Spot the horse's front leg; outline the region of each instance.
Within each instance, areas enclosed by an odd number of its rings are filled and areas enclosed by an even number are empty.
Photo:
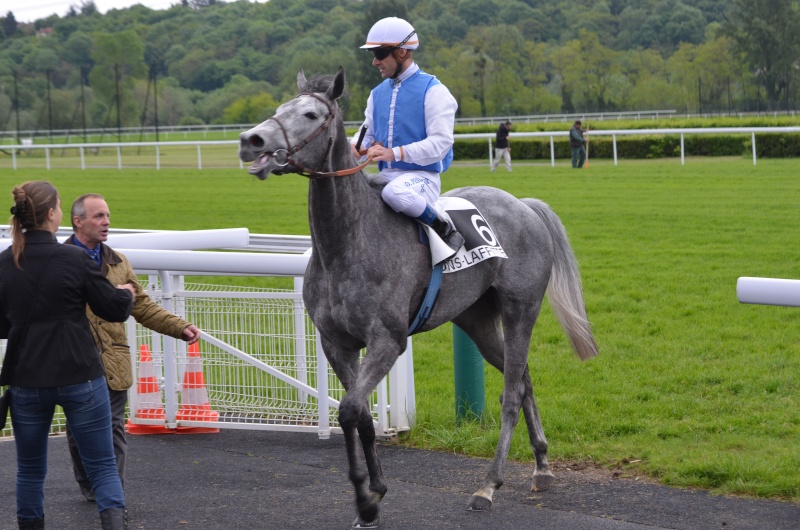
[[[383,495],[378,495],[367,487],[367,474],[357,449],[356,435],[357,431],[364,447],[365,442],[360,433],[364,429],[360,427],[362,413],[352,408],[347,402],[348,392],[342,400],[339,411],[339,422],[344,435],[349,468],[349,478],[354,487],[358,517],[353,523],[352,528],[377,528],[379,523],[379,503]]]
[[[396,341],[385,339],[374,341],[367,345],[367,353],[357,373],[355,385],[349,390],[340,403],[339,412],[339,421],[345,435],[350,471],[349,476],[355,490],[358,516],[353,524],[353,528],[377,528],[379,524],[379,503],[387,490],[377,453],[375,431],[372,417],[368,405],[368,399],[377,384],[385,377],[404,348]],[[366,473],[357,452],[355,435],[358,431],[367,466]],[[367,471],[371,482],[367,488]]]
[[[358,427],[358,432],[367,465],[370,481],[369,490],[377,495],[380,502],[388,490],[385,481],[377,451],[376,435],[373,417],[371,413],[369,402],[367,402],[360,417]]]
[[[386,492],[386,488],[377,458],[377,454],[374,446],[375,434],[368,402],[363,400],[363,406],[352,408],[350,392],[355,388],[359,370],[359,347],[342,347],[336,342],[328,340],[325,336],[321,336],[323,350],[330,365],[345,390],[346,394],[340,406],[338,419],[344,435],[348,461],[349,477],[355,488],[357,505],[363,505],[367,511],[370,505],[377,504]],[[357,451],[356,433],[358,433],[364,452],[370,477],[370,489],[366,489],[366,475],[361,458]],[[377,508],[374,513],[367,521],[377,521]],[[372,496],[377,496],[377,501],[373,503]],[[361,527],[368,527],[365,522]],[[352,404],[358,404],[353,399]]]

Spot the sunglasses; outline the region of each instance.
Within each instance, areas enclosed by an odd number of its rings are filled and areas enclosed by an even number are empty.
[[[380,47],[382,48],[377,48],[370,50],[372,53],[375,59],[379,60],[383,60],[391,54],[395,48],[393,47]]]

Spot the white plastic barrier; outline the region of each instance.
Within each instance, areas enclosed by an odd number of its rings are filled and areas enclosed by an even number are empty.
[[[231,252],[215,252],[133,249],[119,248],[120,252],[126,255],[136,270],[164,270],[191,273],[213,272],[237,275],[303,276],[308,262],[308,255]]]
[[[113,248],[137,249],[186,250],[229,248],[243,248],[248,245],[250,236],[248,228],[231,228],[229,229],[199,230],[129,234],[109,234],[107,244]]]
[[[244,228],[200,230],[127,234],[109,234],[107,244],[111,247],[117,249],[149,249],[172,250],[190,250],[224,248],[243,248],[249,245],[249,230]],[[0,235],[0,252],[11,245],[10,230],[4,230]],[[57,236],[58,241],[62,242],[70,236]]]
[[[800,280],[748,277],[740,277],[737,282],[737,295],[740,303],[770,305],[800,307]]]

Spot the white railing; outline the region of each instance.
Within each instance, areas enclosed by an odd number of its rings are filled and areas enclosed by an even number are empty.
[[[131,319],[127,322],[134,377],[140,373],[139,346],[146,345],[150,348],[152,361],[163,397],[164,419],[140,418],[138,385],[134,384],[130,391],[129,422],[136,425],[154,425],[170,429],[197,428],[220,428],[312,432],[323,438],[340,431],[336,423],[336,415],[344,390],[328,366],[317,334],[305,311],[302,299],[302,278],[296,277],[293,291],[264,289],[221,287],[210,284],[185,283],[185,275],[162,270],[148,276],[147,292],[167,309],[198,325],[203,331],[199,344],[209,408],[219,415],[214,419],[180,419],[185,400],[183,390],[188,356],[186,343],[150,331]],[[413,352],[410,338],[407,349],[371,397],[370,402],[378,436],[390,436],[409,429],[415,414],[415,400],[413,394]],[[287,273],[293,268],[285,263],[275,269]],[[132,262],[140,261],[134,252],[126,251]],[[293,262],[300,263],[299,256],[291,256]],[[193,277],[201,272],[187,270]]]
[[[172,138],[179,137],[188,140],[189,135],[202,134],[205,139],[209,133],[226,137],[230,134],[236,135],[257,125],[257,123],[242,124],[167,125],[136,127],[105,127],[58,129],[14,130],[0,131],[0,145],[11,143],[16,139],[46,138],[48,139],[97,136],[119,137],[128,139],[137,138],[149,141],[157,136],[159,140],[168,141]],[[648,120],[682,118],[699,118],[703,119],[725,117],[733,118],[797,116],[799,111],[795,109],[748,111],[738,111],[734,110],[696,113],[679,113],[673,109],[652,110],[522,115],[507,115],[488,117],[464,117],[455,119],[456,125],[496,125],[510,120],[514,123],[549,123],[556,122],[567,123],[576,119],[597,121]],[[351,120],[344,122],[346,127],[357,130],[363,121]]]
[[[740,303],[766,305],[800,307],[800,280],[767,278],[751,277],[740,277],[737,281],[737,296]]]
[[[237,136],[242,131],[250,129],[258,124],[241,124],[166,125],[137,127],[100,127],[81,129],[76,128],[44,130],[17,130],[0,131],[0,140],[20,138],[62,138],[96,136],[121,137],[130,138],[143,137],[147,141],[158,134],[159,140],[170,141],[170,137],[182,136],[186,140],[189,134],[203,134],[204,139],[208,133],[222,133],[224,137],[231,133]],[[565,122],[576,119],[590,119],[598,121],[628,119],[641,120],[676,116],[676,110],[645,110],[637,111],[529,115],[513,116],[477,117],[456,118],[455,122],[460,125],[497,124],[511,119],[516,123],[549,122]],[[361,126],[362,121],[345,121],[345,127],[356,129]]]
[[[28,145],[12,145],[5,148],[11,152],[12,160],[12,169],[16,170],[18,166],[17,158],[20,153],[36,150],[43,150],[45,154],[45,168],[51,170],[51,153],[55,150],[77,150],[80,158],[80,169],[87,169],[86,150],[116,149],[116,169],[124,169],[122,149],[147,147],[155,149],[153,164],[156,169],[161,169],[161,149],[183,146],[196,147],[196,169],[203,169],[202,149],[214,146],[230,146],[231,152],[230,161],[236,160],[239,168],[244,168],[244,163],[238,159],[238,141],[234,140],[216,141],[143,142],[111,143],[38,144]],[[721,127],[717,128],[676,128],[654,129],[591,130],[585,134],[588,139],[596,137],[611,137],[612,141],[614,165],[618,165],[617,136],[680,136],[681,165],[685,164],[685,154],[684,141],[686,135],[725,134],[749,134],[751,138],[753,164],[757,164],[756,134],[800,133],[800,127]],[[548,132],[513,132],[510,138],[548,138],[550,142],[550,152],[551,166],[555,166],[555,153],[554,138],[568,137],[569,131],[552,131]],[[454,134],[455,140],[468,139],[486,139],[488,143],[490,164],[493,153],[492,141],[495,137],[495,133]],[[137,161],[142,158],[137,154]]]
[[[755,133],[800,133],[800,127],[720,127],[718,128],[683,128],[649,129],[597,130],[590,130],[585,133],[585,138],[590,139],[594,137],[606,137],[611,136],[612,140],[614,165],[618,165],[617,146],[617,136],[650,136],[654,135],[663,136],[680,135],[681,165],[685,165],[685,150],[684,143],[686,135],[723,134],[751,134],[753,164],[756,165],[757,159]],[[555,166],[555,158],[554,137],[569,137],[569,131],[561,132],[526,132],[512,133],[511,138],[534,137],[542,137],[550,139],[551,166]],[[490,164],[493,152],[492,145],[493,133],[456,134],[455,137],[462,139],[489,139]]]

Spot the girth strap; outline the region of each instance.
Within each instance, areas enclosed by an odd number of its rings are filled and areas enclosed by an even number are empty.
[[[443,263],[439,263],[433,268],[428,288],[417,314],[408,331],[408,337],[419,331],[427,321],[438,298],[441,286],[443,274]]]

